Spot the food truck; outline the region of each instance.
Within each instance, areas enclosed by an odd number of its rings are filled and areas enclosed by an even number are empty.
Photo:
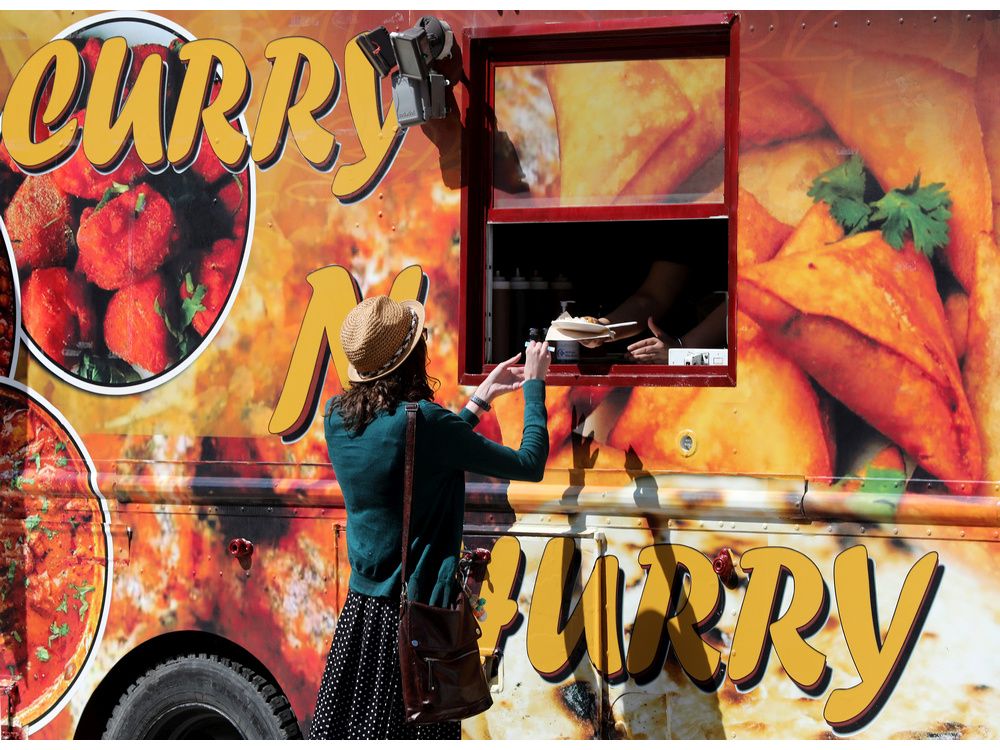
[[[425,302],[437,403],[457,410],[491,369],[538,337],[555,350],[546,390],[550,443],[545,479],[536,484],[469,475],[464,550],[493,707],[461,724],[465,738],[996,738],[1000,733],[1000,582],[1000,192],[1000,16],[988,11],[186,11],[101,13],[74,10],[0,13],[0,193],[4,251],[0,256],[0,720],[5,738],[295,738],[307,735],[327,651],[349,584],[344,503],[325,448],[320,408],[349,384],[339,325],[361,298],[379,294]],[[517,445],[523,405],[517,393],[498,400],[476,429],[491,439]]]

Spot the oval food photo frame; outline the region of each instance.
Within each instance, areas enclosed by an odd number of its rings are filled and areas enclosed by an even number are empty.
[[[122,162],[108,174],[99,173],[86,159],[81,146],[69,160],[43,174],[23,177],[3,213],[9,247],[20,272],[20,332],[33,356],[61,380],[87,391],[109,395],[140,393],[165,383],[187,368],[209,345],[228,314],[242,281],[252,240],[256,191],[254,169],[248,164],[238,173],[229,172],[211,149],[204,133],[191,165],[179,171],[170,166],[155,173],[141,164],[132,145]],[[164,113],[172,113],[184,71],[175,51],[179,44],[195,39],[187,30],[157,15],[139,12],[112,12],[91,17],[66,29],[58,38],[72,40],[80,51],[87,78],[74,115],[85,122],[86,92],[103,41],[122,36],[130,47],[132,69],[123,93],[125,97],[143,60],[156,53],[165,63]],[[4,148],[1,156],[18,180],[17,168]],[[242,116],[232,124],[245,134],[249,131]]]

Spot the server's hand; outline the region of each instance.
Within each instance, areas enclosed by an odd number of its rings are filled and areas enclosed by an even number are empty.
[[[529,342],[525,355],[526,359],[523,371],[524,380],[539,379],[545,381],[551,361],[551,355],[548,350],[548,342]]]
[[[628,346],[627,357],[632,361],[647,364],[668,364],[668,357],[669,341],[675,341],[680,345],[680,340],[671,336],[657,326],[650,316],[647,323],[655,338],[644,339]]]

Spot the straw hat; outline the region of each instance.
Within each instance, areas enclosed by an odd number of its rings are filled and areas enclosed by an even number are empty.
[[[364,300],[348,313],[341,328],[341,344],[349,362],[348,371],[349,380],[355,382],[366,382],[378,379],[398,368],[406,359],[416,346],[424,326],[425,311],[421,303],[411,300],[396,302],[386,296],[376,296]]]

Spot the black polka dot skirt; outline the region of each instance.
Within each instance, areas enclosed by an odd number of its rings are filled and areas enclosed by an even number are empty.
[[[399,600],[368,596],[349,590],[344,607],[338,620],[321,683],[310,731],[310,739],[461,739],[461,725],[458,720],[431,724],[410,724],[405,722],[397,641],[399,614]]]

